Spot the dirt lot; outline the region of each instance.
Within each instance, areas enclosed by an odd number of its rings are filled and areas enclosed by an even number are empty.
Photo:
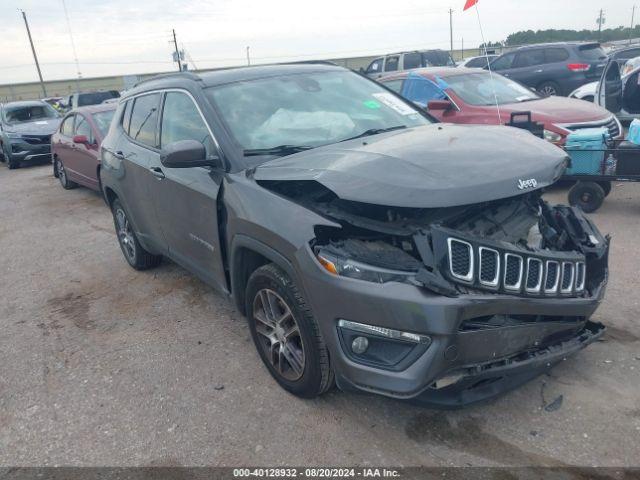
[[[244,320],[228,300],[168,261],[158,269],[144,274],[127,267],[116,242],[111,217],[100,196],[85,189],[63,191],[47,165],[12,171],[0,166],[0,465],[403,465],[640,465],[640,254],[640,185],[617,185],[601,210],[592,216],[603,232],[612,232],[611,277],[607,298],[595,317],[609,326],[606,339],[577,354],[546,375],[489,405],[452,412],[431,411],[384,398],[335,392],[313,401],[298,400],[280,389],[260,364]],[[561,396],[563,402],[556,410],[542,408]],[[559,190],[549,196],[563,202],[567,192]]]

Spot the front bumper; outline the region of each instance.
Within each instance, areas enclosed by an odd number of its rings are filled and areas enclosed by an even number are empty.
[[[532,378],[559,361],[595,340],[602,334],[604,327],[587,321],[602,300],[604,284],[589,298],[526,298],[502,294],[467,294],[452,298],[439,295],[424,288],[401,283],[378,284],[334,276],[325,272],[317,263],[309,249],[298,251],[298,263],[305,273],[301,276],[307,298],[312,307],[330,353],[339,388],[372,392],[395,398],[408,399],[444,406],[460,406],[489,398]],[[432,342],[407,365],[401,364],[402,368],[385,368],[356,361],[348,351],[338,326],[340,319],[429,336]],[[544,321],[477,329],[464,329],[467,321],[492,316],[546,316]],[[439,382],[453,376],[460,379],[452,385],[435,389]],[[468,393],[482,379],[485,387],[482,392]],[[509,381],[498,381],[510,376]]]
[[[32,144],[20,139],[12,139],[7,149],[13,161],[26,162],[43,162],[51,160],[51,143],[46,143]]]

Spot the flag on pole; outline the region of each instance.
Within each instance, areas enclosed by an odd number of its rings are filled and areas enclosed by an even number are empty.
[[[463,10],[464,11],[470,8],[475,5],[478,1],[479,0],[466,0]]]

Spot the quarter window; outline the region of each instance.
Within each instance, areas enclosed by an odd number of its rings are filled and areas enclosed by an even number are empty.
[[[149,94],[137,97],[134,101],[129,128],[129,136],[133,139],[148,146],[157,147],[156,134],[156,129],[158,117],[158,107],[160,94],[155,94]]]
[[[161,135],[160,144],[162,148],[171,143],[183,140],[196,140],[202,143],[205,147],[208,154],[212,154],[214,150],[213,142],[209,131],[196,106],[189,96],[183,93],[175,92],[168,92],[165,98],[161,124]]]
[[[131,113],[133,102],[134,101],[130,100],[126,102],[126,104],[122,119],[122,126],[124,131],[128,134],[129,134],[129,130],[131,115]]]

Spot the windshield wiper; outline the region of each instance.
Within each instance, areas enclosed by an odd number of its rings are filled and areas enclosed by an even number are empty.
[[[274,155],[280,155],[284,156],[296,153],[314,148],[315,147],[310,146],[300,145],[281,145],[267,148],[247,149],[243,151],[244,156]]]
[[[342,142],[355,139],[364,137],[378,134],[396,130],[408,128],[404,125],[397,125],[399,126],[394,126],[386,128],[375,128],[369,129],[355,136],[342,140]]]

